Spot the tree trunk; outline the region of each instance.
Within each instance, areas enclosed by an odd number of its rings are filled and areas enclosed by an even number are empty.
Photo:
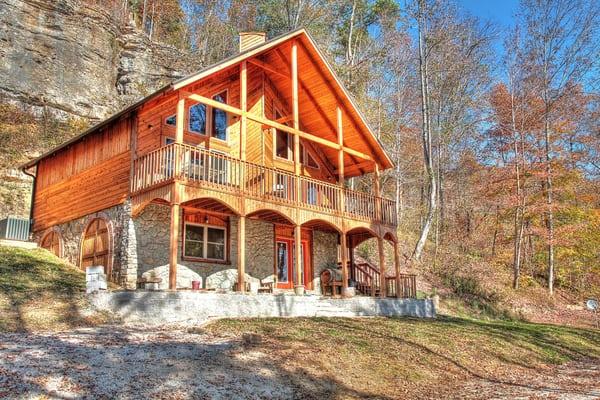
[[[550,295],[554,295],[554,274],[555,270],[554,259],[554,232],[553,207],[553,194],[552,179],[551,175],[552,171],[551,164],[551,154],[550,131],[548,118],[548,111],[547,109],[544,123],[545,139],[545,151],[546,173],[546,195],[547,209],[546,213],[547,223],[547,233],[548,271],[548,288]]]
[[[413,253],[415,259],[420,260],[426,242],[430,231],[436,208],[437,188],[435,176],[432,163],[431,132],[429,109],[428,76],[426,47],[426,29],[424,19],[424,14],[425,0],[419,0],[418,18],[419,52],[419,66],[421,90],[422,112],[423,123],[422,126],[422,139],[424,162],[428,184],[429,197],[427,215],[421,231],[420,236]]]

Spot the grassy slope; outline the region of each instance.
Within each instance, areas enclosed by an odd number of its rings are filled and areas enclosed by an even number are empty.
[[[314,387],[334,376],[339,383],[342,397],[358,394],[379,397],[413,396],[439,398],[454,393],[467,378],[491,379],[498,381],[522,383],[544,370],[571,360],[600,359],[600,331],[519,322],[497,321],[485,321],[463,318],[441,317],[435,320],[368,318],[360,319],[263,319],[216,321],[206,327],[209,332],[218,335],[248,337],[259,335],[262,339],[255,346],[255,350],[267,352],[275,364],[282,365],[293,375],[302,375],[298,383],[306,393],[324,392],[329,389]]]
[[[101,321],[84,317],[79,314],[78,307],[84,300],[82,295],[85,290],[85,277],[82,271],[67,263],[43,249],[29,250],[0,246],[0,331],[39,330],[59,330]]]

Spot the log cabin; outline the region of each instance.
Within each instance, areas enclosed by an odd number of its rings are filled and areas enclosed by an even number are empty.
[[[267,282],[276,291],[321,293],[321,271],[334,268],[341,279],[340,294],[347,295],[349,282],[368,295],[399,296],[410,292],[415,280],[400,274],[395,202],[382,197],[379,175],[394,165],[310,35],[302,28],[267,41],[263,33],[249,32],[239,34],[240,53],[168,85],[63,144],[21,167],[34,176],[31,216],[33,238],[45,248],[81,267],[102,265],[109,279],[131,290],[150,282],[162,289],[233,289],[246,292],[252,282],[262,287]],[[380,266],[354,262],[354,247],[368,238],[377,238]],[[348,189],[346,179],[366,174],[374,176],[371,194]],[[394,246],[394,267],[385,269],[384,240]]]

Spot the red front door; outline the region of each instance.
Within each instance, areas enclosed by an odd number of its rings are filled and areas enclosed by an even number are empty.
[[[295,277],[294,270],[294,240],[287,238],[276,238],[276,265],[277,287],[283,289],[293,289]],[[310,267],[310,251],[308,241],[301,241],[301,253],[302,280],[305,287],[308,288],[311,280]]]

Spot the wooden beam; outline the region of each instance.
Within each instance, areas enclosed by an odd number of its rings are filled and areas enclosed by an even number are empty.
[[[304,83],[302,79],[299,76],[299,83],[301,88],[315,108],[320,116],[329,128],[332,131],[336,131],[336,128],[322,108],[318,103],[315,98]],[[287,66],[287,60],[281,49],[277,48],[275,52],[280,58],[283,62],[283,64]],[[354,162],[356,163],[356,159],[352,156]],[[341,144],[344,145],[344,143]]]
[[[395,278],[396,292],[396,297],[400,297],[401,291],[400,267],[400,251],[398,241],[397,243],[397,239],[393,244],[394,248],[394,263],[396,279]]]
[[[341,253],[342,275],[342,297],[348,297],[348,250],[345,229],[341,234],[340,242],[341,246]]]
[[[301,225],[296,225],[294,229],[294,246],[295,258],[294,256],[295,286],[296,294],[303,293],[304,286],[302,280],[302,267],[301,263],[302,257],[301,250],[302,252],[301,243]]]
[[[377,237],[378,244],[378,248],[380,268],[380,297],[384,298],[386,297],[386,293],[385,270],[385,260],[384,245],[383,238]],[[373,294],[375,291],[373,289]]]
[[[344,167],[344,172],[347,173],[351,173],[358,169],[360,173],[361,171],[362,173],[362,168],[369,167],[367,166],[371,166],[375,163],[372,161],[362,161],[362,162],[348,166],[349,167]],[[334,172],[338,175],[340,171],[337,167]]]
[[[171,205],[170,226],[170,240],[169,263],[169,290],[177,290],[177,269],[178,253],[179,223],[180,205],[177,203]]]
[[[321,77],[330,90],[334,95],[339,104],[340,102],[341,104],[339,96],[336,93],[336,91],[329,79],[325,76],[323,72],[316,62],[310,54],[305,45],[300,41],[300,46],[315,69]],[[353,125],[358,132],[361,132],[355,119],[349,112],[348,114]],[[379,154],[375,150],[371,144],[365,137],[367,145],[373,154]]]
[[[293,128],[299,131],[299,103],[298,80],[297,51],[297,45],[296,40],[293,40],[291,48],[291,73],[292,103]],[[296,177],[300,176],[300,138],[298,135],[294,135],[293,141],[294,161],[294,170]],[[296,193],[297,201],[300,201],[300,180],[296,178]]]
[[[243,293],[245,293],[245,236],[246,232],[245,223],[246,217],[242,215],[239,217],[238,224],[238,251],[237,256],[238,278],[238,290]]]
[[[284,124],[293,120],[293,116],[292,115],[288,115],[274,120],[274,122]],[[267,128],[271,128],[268,125],[264,124],[262,126],[263,129]]]
[[[342,188],[344,185],[344,153],[342,149],[343,147],[343,117],[341,107],[340,109],[339,104],[336,108],[337,120],[337,133],[338,145],[341,147],[338,151],[338,167],[337,169],[339,177],[339,183]]]
[[[257,115],[250,112],[243,112],[237,108],[214,100],[197,94],[186,94],[186,96],[192,100],[227,112],[236,115],[241,116],[244,114],[251,120],[277,129],[286,132],[293,134],[310,141],[318,143],[337,150],[340,148],[339,144],[333,142],[314,135],[274,121]],[[372,157],[359,151],[343,146],[344,153],[345,152],[366,160],[372,160]]]
[[[183,143],[184,134],[185,116],[185,98],[181,97],[178,101],[177,105],[176,118],[176,137],[175,139],[176,143]]]
[[[240,67],[240,101],[241,109],[242,113],[240,123],[240,151],[240,160],[245,161],[246,159],[246,147],[247,125],[247,62],[243,61]]]
[[[290,79],[290,75],[283,72],[273,67],[263,61],[253,58],[251,58],[247,60],[247,61],[267,71],[272,73],[283,77],[287,79]]]

